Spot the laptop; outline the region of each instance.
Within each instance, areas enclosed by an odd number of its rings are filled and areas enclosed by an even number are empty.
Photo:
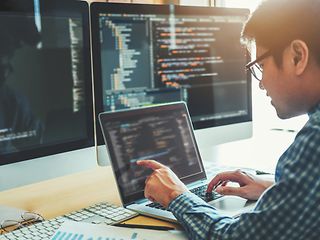
[[[234,217],[245,211],[248,211],[255,205],[242,198],[234,196],[223,196],[216,193],[206,194],[208,180],[206,174],[196,142],[190,117],[185,102],[176,102],[172,103],[134,109],[100,113],[99,119],[105,141],[122,203],[124,207],[137,212],[141,214],[162,219],[173,222],[177,221],[173,214],[158,204],[151,202],[144,197],[145,180],[153,171],[137,165],[136,162],[142,159],[153,159],[171,168],[179,178],[191,191],[216,208],[222,214]]]

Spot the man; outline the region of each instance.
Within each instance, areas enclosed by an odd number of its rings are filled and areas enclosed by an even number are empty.
[[[208,187],[209,192],[221,181],[229,181],[238,182],[240,187],[232,188],[224,184],[218,187],[217,191],[222,194],[232,194],[251,199],[259,199],[253,211],[246,213],[235,219],[219,215],[215,209],[191,193],[169,168],[159,163],[149,160],[139,161],[139,165],[155,170],[146,181],[145,196],[151,200],[158,202],[169,209],[183,226],[191,239],[262,239],[289,240],[302,239],[306,240],[319,239],[320,233],[320,27],[319,0],[269,0],[262,3],[249,19],[244,28],[242,37],[246,44],[256,42],[256,60],[246,66],[260,82],[260,87],[265,90],[270,97],[279,117],[285,119],[306,113],[310,116],[308,122],[297,135],[292,145],[283,153],[278,162],[275,175],[275,183],[267,182],[238,171],[222,173],[213,178]]]

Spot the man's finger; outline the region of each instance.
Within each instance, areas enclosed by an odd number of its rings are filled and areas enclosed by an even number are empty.
[[[208,185],[207,192],[212,192],[213,188],[215,188],[219,183],[227,181],[237,182],[241,185],[245,182],[244,175],[239,171],[228,171],[226,172],[220,173],[215,176]]]
[[[166,167],[166,166],[154,160],[140,160],[136,162],[138,163],[137,164],[140,166],[141,166],[152,169],[153,170],[154,170]]]
[[[220,186],[226,186],[229,182],[230,181],[223,181]]]
[[[243,193],[241,188],[239,187],[233,187],[225,186],[223,187],[221,186],[216,189],[216,190],[219,194],[224,195],[232,195],[236,196],[243,197]]]

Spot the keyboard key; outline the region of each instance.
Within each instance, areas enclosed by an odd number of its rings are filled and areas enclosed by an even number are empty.
[[[191,190],[191,192],[195,194],[204,200],[204,201],[209,202],[217,199],[223,196],[215,192],[209,193],[206,192],[207,188],[207,185],[203,185],[203,186],[198,187]]]

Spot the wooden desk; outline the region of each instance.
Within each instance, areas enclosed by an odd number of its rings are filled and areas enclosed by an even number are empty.
[[[96,167],[95,169],[46,181],[9,190],[0,192],[0,204],[24,209],[30,211],[39,213],[47,219],[62,215],[97,203],[106,201],[117,205],[121,205],[119,195],[116,186],[111,167]],[[213,164],[220,165],[248,167],[268,171],[274,171],[277,160],[280,155],[293,139],[295,134],[286,134],[275,132],[267,132],[259,137],[218,146],[213,149],[213,154],[205,159]],[[178,225],[147,217],[140,216],[127,221],[133,223],[142,223],[146,224],[179,227]]]
[[[0,204],[8,206],[20,208],[28,211],[40,213],[44,218],[48,219],[62,215],[97,203],[106,201],[120,206],[121,202],[111,168],[112,167],[97,167],[97,168],[83,172],[53,179],[5,191],[0,192]],[[139,216],[125,222],[130,223],[140,223],[153,225],[177,227],[179,225],[143,216]]]

